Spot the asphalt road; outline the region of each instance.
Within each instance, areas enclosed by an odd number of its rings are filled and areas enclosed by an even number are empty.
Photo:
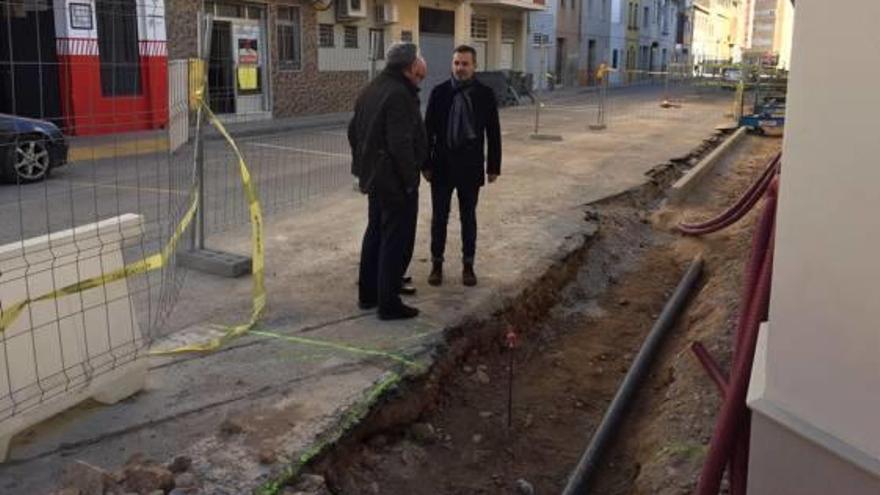
[[[142,244],[145,249],[156,247],[162,239],[166,239],[187,205],[194,172],[192,147],[186,146],[172,154],[163,153],[94,160],[82,160],[56,170],[47,181],[24,185],[0,184],[0,246],[128,213],[138,213],[144,216],[145,233]],[[301,129],[237,139],[257,186],[263,209],[267,214],[291,211],[308,203],[310,199],[353,184],[349,171],[350,158],[344,128]],[[226,229],[246,224],[248,220],[247,205],[239,177],[238,165],[229,146],[221,140],[207,140],[205,155],[205,224],[208,237],[220,235]],[[668,93],[674,98],[694,94],[693,88],[673,85],[667,90],[662,84],[610,90],[606,102],[607,122],[650,115],[665,118],[657,103]],[[599,101],[598,91],[590,89],[542,95],[545,113],[579,112],[585,121],[592,119]],[[508,112],[533,112],[533,106],[512,107]]]

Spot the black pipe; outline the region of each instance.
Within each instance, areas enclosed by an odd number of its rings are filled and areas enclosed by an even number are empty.
[[[643,378],[649,371],[651,363],[665,336],[671,328],[685,304],[702,271],[703,263],[702,256],[698,255],[692,262],[656,321],[624,379],[586,450],[583,454],[570,478],[562,495],[583,495],[588,493],[588,486],[599,465],[600,458],[623,420],[625,412]]]

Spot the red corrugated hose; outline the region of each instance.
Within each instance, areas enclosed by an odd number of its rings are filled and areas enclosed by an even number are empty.
[[[735,223],[745,216],[765,193],[770,183],[777,175],[781,166],[781,151],[769,161],[761,175],[740,197],[732,206],[716,217],[700,223],[680,223],[676,228],[682,233],[688,235],[703,235],[716,232]]]
[[[766,320],[769,307],[779,178],[777,174],[781,156],[777,155],[770,163],[764,173],[736,203],[723,214],[708,222],[687,228],[689,234],[714,232],[742,218],[766,190],[766,200],[763,211],[753,236],[751,255],[743,276],[743,293],[737,328],[734,336],[733,363],[729,378],[725,378],[720,368],[700,343],[694,343],[691,348],[721,393],[723,400],[695,495],[718,495],[725,469],[730,466],[730,494],[735,495],[746,494],[750,421],[750,412],[745,404],[760,324]]]

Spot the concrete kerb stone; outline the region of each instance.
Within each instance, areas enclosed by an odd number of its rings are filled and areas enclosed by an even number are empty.
[[[238,123],[230,123],[226,125],[230,133],[237,138],[260,136],[265,136],[303,129],[318,131],[324,129],[336,129],[341,125],[346,125],[354,113],[351,112],[337,113],[295,118],[262,120]],[[210,140],[223,140],[223,136],[211,126],[205,130],[205,139]]]
[[[690,170],[673,185],[669,192],[669,203],[674,204],[682,202],[701,182],[720,160],[748,131],[744,128],[740,128],[732,134],[720,145]]]

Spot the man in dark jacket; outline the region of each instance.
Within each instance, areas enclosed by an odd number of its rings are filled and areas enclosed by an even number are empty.
[[[493,183],[500,173],[501,159],[501,136],[497,104],[493,90],[475,79],[476,50],[463,44],[454,50],[452,66],[453,74],[449,80],[436,86],[431,92],[425,118],[430,156],[422,172],[431,183],[432,201],[431,249],[433,265],[429,280],[430,285],[441,285],[443,278],[442,266],[444,259],[448,219],[453,190],[457,192],[461,224],[463,267],[462,283],[467,286],[476,285],[477,279],[473,269],[477,234],[476,210],[480,188],[485,184],[487,174],[489,183]],[[483,152],[488,148],[488,158]]]
[[[348,136],[352,151],[352,174],[358,177],[360,190],[368,196],[368,225],[363,239],[359,275],[359,305],[363,310],[377,307],[380,319],[400,319],[416,317],[419,313],[417,309],[403,304],[399,295],[402,279],[412,255],[415,238],[418,208],[419,171],[428,153],[418,94],[418,85],[425,76],[428,69],[413,43],[399,43],[390,47],[386,55],[386,68],[363,89],[357,99],[354,116],[349,125]]]

